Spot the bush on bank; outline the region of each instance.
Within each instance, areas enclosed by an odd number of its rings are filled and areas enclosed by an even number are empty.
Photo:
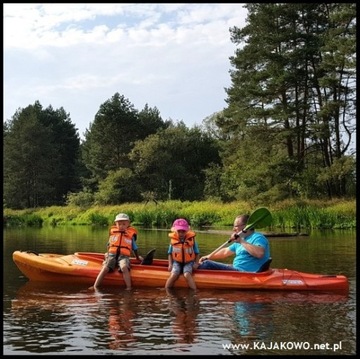
[[[170,228],[174,219],[179,217],[186,218],[194,228],[207,227],[225,227],[232,226],[235,215],[247,213],[251,214],[255,209],[264,206],[253,206],[249,203],[243,202],[222,203],[209,201],[197,202],[166,201],[158,203],[128,203],[112,206],[94,206],[90,208],[85,208],[73,206],[57,206],[19,210],[4,209],[4,225],[10,227],[14,226],[79,225],[85,225],[108,226],[112,224],[117,213],[124,212],[130,216],[133,225],[149,228]],[[356,228],[356,200],[308,201],[298,201],[286,200],[267,207],[271,213],[273,218],[271,229],[285,229],[290,228],[298,230],[305,229],[351,229]]]

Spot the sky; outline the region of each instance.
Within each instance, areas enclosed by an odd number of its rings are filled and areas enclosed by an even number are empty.
[[[68,3],[48,4],[5,4],[3,5],[4,23],[3,27],[4,89],[4,120],[10,120],[18,109],[22,109],[39,101],[44,109],[51,105],[54,110],[63,107],[77,129],[80,137],[84,139],[84,131],[88,129],[101,105],[117,93],[125,97],[140,112],[146,105],[158,109],[163,120],[183,121],[189,128],[201,124],[204,119],[226,107],[226,88],[231,86],[230,74],[231,66],[229,57],[234,55],[238,45],[231,42],[229,28],[235,26],[241,28],[245,25],[247,13],[242,4],[215,3],[211,4],[139,4],[72,4]]]

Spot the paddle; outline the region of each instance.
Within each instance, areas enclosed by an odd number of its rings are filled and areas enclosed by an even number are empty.
[[[141,265],[151,265],[153,261],[155,251],[157,250],[155,249],[153,249],[149,251],[144,258],[141,263]]]
[[[272,221],[272,217],[270,211],[266,208],[262,207],[255,210],[249,217],[247,224],[243,230],[237,233],[236,232],[236,236],[240,236],[241,233],[245,233],[248,229],[257,227],[258,228],[262,228],[270,225]],[[212,252],[209,256],[211,256],[217,252],[233,240],[229,239],[219,247]]]

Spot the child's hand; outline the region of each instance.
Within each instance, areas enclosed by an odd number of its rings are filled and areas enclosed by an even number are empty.
[[[141,262],[145,259],[143,257],[139,255],[138,257],[138,261]]]
[[[168,271],[171,272],[172,268],[172,264],[169,264],[168,267]]]

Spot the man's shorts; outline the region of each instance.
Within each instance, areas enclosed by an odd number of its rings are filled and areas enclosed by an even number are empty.
[[[109,272],[113,272],[117,266],[119,272],[122,272],[121,268],[125,266],[130,270],[131,265],[130,264],[130,258],[127,256],[120,255],[118,258],[117,262],[116,259],[116,255],[114,254],[105,254],[105,259],[103,263],[105,265],[109,268]]]
[[[194,261],[189,262],[185,264],[175,261],[173,261],[173,264],[171,273],[179,275],[182,273],[186,273],[187,272],[191,274],[192,274],[193,269]]]

